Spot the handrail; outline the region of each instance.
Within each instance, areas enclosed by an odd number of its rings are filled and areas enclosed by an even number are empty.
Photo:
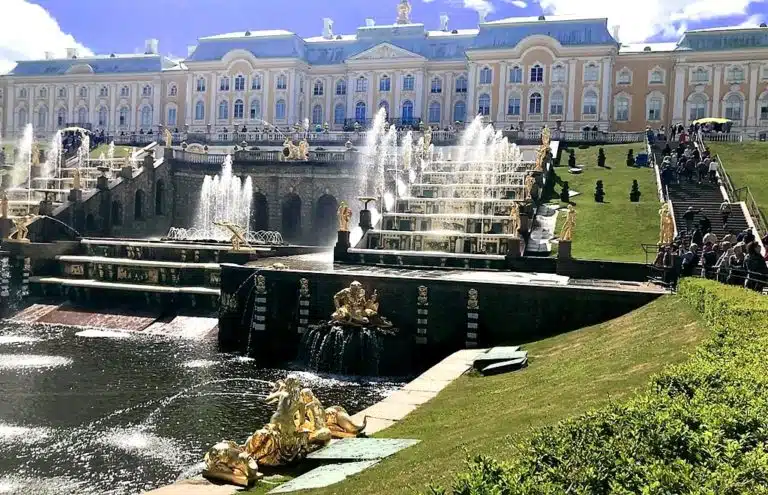
[[[730,177],[720,156],[717,153],[716,158],[719,165],[718,170],[718,175],[727,192],[729,199],[732,203],[744,202],[757,230],[757,237],[762,237],[768,230],[768,222],[759,208],[748,186],[744,186],[737,189],[734,187]]]

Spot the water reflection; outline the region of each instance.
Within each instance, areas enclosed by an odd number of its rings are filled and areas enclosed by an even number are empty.
[[[206,449],[224,437],[241,441],[267,421],[273,410],[262,402],[270,388],[270,382],[287,374],[285,370],[256,370],[253,360],[216,352],[215,337],[199,340],[183,340],[157,335],[128,334],[62,327],[0,323],[0,450],[0,493],[44,493],[125,494],[140,492],[175,481],[181,475],[194,473]],[[329,377],[303,372],[299,376],[325,404],[341,404],[353,413],[381,399],[400,384],[381,380],[354,381],[343,377]]]

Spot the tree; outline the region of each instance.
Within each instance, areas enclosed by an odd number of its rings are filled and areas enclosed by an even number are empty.
[[[601,203],[605,202],[604,201],[605,193],[602,180],[597,180],[596,185],[594,197],[596,202]]]
[[[639,202],[641,194],[637,180],[633,180],[631,189],[629,197],[631,202]]]

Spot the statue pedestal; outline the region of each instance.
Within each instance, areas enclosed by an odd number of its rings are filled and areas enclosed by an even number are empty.
[[[372,219],[372,214],[370,210],[365,209],[359,212],[359,225],[364,232],[373,228]]]
[[[337,231],[337,241],[334,247],[334,261],[345,261],[348,255],[347,250],[351,247],[350,242],[350,231]]]
[[[125,165],[127,166],[123,166],[120,172],[120,177],[129,180],[133,178],[133,174],[134,168],[130,165]]]
[[[82,200],[82,190],[78,189],[71,189],[68,196],[68,201],[73,202],[81,202]]]
[[[105,176],[99,176],[97,179],[97,189],[103,191],[108,189],[109,187],[109,180],[110,179]]]
[[[506,257],[507,259],[520,257],[522,254],[522,242],[520,238],[511,238],[507,240],[507,250]]]
[[[558,246],[558,259],[563,260],[568,260],[572,259],[572,241],[568,240],[560,240]]]

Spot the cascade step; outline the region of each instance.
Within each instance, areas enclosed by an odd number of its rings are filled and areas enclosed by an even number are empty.
[[[31,284],[56,285],[71,287],[138,292],[148,292],[170,294],[187,294],[216,296],[220,296],[220,289],[208,287],[177,287],[158,285],[152,285],[134,284],[118,282],[107,282],[90,279],[78,279],[44,276],[33,276],[29,280]]]

